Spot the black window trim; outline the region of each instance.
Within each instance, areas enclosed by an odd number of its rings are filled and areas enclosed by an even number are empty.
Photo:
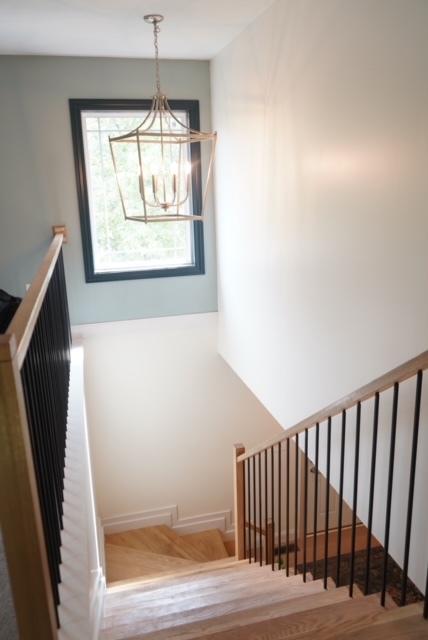
[[[204,242],[203,221],[193,221],[193,238],[194,264],[180,267],[126,271],[116,271],[101,273],[95,273],[93,253],[88,189],[81,115],[82,111],[93,110],[101,111],[106,110],[149,110],[152,104],[152,99],[70,99],[69,103],[79,210],[86,283],[166,277],[172,277],[205,274]],[[201,155],[200,144],[191,144],[192,180],[193,210],[200,211],[202,195],[201,168]],[[184,110],[188,112],[190,128],[200,130],[200,121],[199,100],[168,100],[172,110]]]

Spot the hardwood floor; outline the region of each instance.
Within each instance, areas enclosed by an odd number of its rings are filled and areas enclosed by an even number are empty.
[[[198,564],[230,558],[220,532],[216,529],[180,536],[167,526],[162,525],[106,535],[105,540],[106,570],[108,584],[138,577],[145,577],[187,569]]]

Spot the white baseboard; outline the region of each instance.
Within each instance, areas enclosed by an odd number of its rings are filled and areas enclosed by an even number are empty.
[[[202,514],[195,516],[180,518],[177,505],[172,505],[162,508],[148,510],[140,512],[111,517],[102,520],[102,524],[105,534],[118,533],[129,530],[159,525],[166,525],[181,535],[200,532],[209,529],[215,528],[220,530],[223,534],[224,539],[232,539],[234,535],[234,530],[232,522],[232,514],[231,510],[222,511]]]

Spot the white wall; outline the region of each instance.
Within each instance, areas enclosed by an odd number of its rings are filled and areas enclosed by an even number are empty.
[[[428,162],[428,4],[423,0],[284,0],[277,2],[212,61],[213,120],[219,135],[216,181],[220,329],[219,352],[282,425],[286,427],[428,347],[428,298],[425,293],[428,268]],[[408,454],[410,417],[398,451],[402,459]],[[424,586],[426,564],[419,562],[418,583]],[[381,441],[381,465],[386,465],[386,442]],[[367,455],[363,455],[362,483],[367,477]],[[406,484],[398,495],[402,516]],[[428,453],[425,437],[421,458]],[[400,539],[393,551],[399,557]]]
[[[75,327],[75,332],[83,336],[85,355],[85,379],[89,429],[98,509],[102,520],[177,504],[180,518],[184,518],[231,509],[233,505],[232,444],[243,440],[249,445],[281,432],[281,428],[217,353],[217,313]]]

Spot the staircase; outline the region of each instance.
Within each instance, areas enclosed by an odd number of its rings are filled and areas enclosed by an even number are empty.
[[[135,640],[141,638],[189,640],[199,638],[222,640],[300,638],[305,637],[370,639],[403,637],[411,639],[427,639],[428,627],[422,616],[422,603],[399,609],[389,598],[386,609],[381,607],[379,595],[364,597],[358,588],[354,587],[354,597],[350,599],[347,587],[335,588],[333,580],[329,579],[325,590],[323,580],[302,579],[300,575],[285,577],[283,572],[273,571],[270,565],[249,564],[228,556],[220,532],[213,530],[181,537],[167,527],[159,526],[106,536],[107,575],[111,578],[106,599],[101,640]]]
[[[426,427],[421,417],[423,371],[428,368],[428,351],[299,423],[276,438],[247,451],[243,445],[235,445],[234,457],[235,529],[235,558],[229,557],[220,533],[214,530],[182,537],[164,525],[106,536],[107,590],[101,636],[102,640],[136,640],[140,638],[189,640],[199,638],[218,640],[273,640],[305,638],[356,640],[400,639],[428,639],[428,578],[424,597],[409,578],[409,563],[414,550],[412,532],[424,530],[424,521],[414,509],[420,427]],[[404,403],[411,413],[403,428],[411,442],[407,501],[401,506],[404,561],[400,567],[390,555],[391,513],[395,476],[395,459],[401,452],[396,446],[401,434],[398,424],[399,387],[408,381],[415,401]],[[387,406],[390,418],[387,475],[379,502],[383,523],[380,541],[373,536],[374,507],[379,485],[376,474],[380,405]],[[360,447],[362,437],[367,438],[370,446],[368,495],[363,498],[368,507],[367,527],[358,519],[362,497],[359,493]],[[334,457],[339,463],[338,512],[330,516],[331,461]],[[309,475],[311,471],[317,480],[323,475],[327,490],[321,493],[316,480],[314,494],[309,493]],[[362,430],[362,410],[368,405],[371,416],[371,426]],[[347,477],[351,483],[350,499],[345,500],[344,488]],[[351,513],[351,524],[344,520],[345,508]],[[351,419],[355,425],[350,442],[349,427]],[[345,463],[347,450],[351,463]]]

